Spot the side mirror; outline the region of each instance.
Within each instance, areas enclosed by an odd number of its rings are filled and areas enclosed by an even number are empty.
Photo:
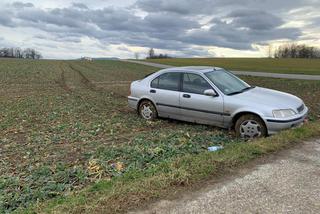
[[[214,96],[212,97],[217,96],[217,94],[213,89],[208,89],[204,91],[204,95],[210,96]]]

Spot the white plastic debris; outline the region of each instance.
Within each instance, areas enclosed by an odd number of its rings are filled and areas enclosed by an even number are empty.
[[[212,147],[208,147],[208,151],[213,152],[218,150],[223,149],[223,146],[210,146]]]

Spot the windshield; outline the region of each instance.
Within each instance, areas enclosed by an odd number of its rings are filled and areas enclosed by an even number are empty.
[[[252,88],[251,86],[240,79],[234,75],[227,71],[222,69],[218,69],[220,70],[216,70],[205,73],[205,74],[210,80],[213,83],[225,94],[227,95],[231,95],[244,92],[246,90]]]

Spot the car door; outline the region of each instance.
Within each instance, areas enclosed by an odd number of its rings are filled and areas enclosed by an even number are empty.
[[[193,122],[223,126],[223,118],[224,114],[223,111],[223,98],[217,94],[217,96],[210,96],[204,95],[204,91],[208,89],[213,89],[211,85],[204,78],[198,74],[192,73],[184,73],[182,79],[182,84],[181,88],[180,101],[181,115],[185,120]]]
[[[155,102],[159,116],[164,117],[174,118],[178,119],[180,112],[180,108],[179,98],[180,92],[181,72],[169,72],[162,74],[156,78],[151,81],[150,87],[150,95]]]

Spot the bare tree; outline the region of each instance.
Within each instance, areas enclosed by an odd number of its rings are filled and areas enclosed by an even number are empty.
[[[4,48],[0,49],[0,57],[13,58],[19,58],[34,59],[38,59],[42,58],[42,57],[41,53],[40,53],[34,49],[29,48],[22,50],[22,49],[18,47],[16,48]]]
[[[23,51],[24,58],[28,59],[32,59],[32,52],[30,48],[28,48]]]
[[[16,48],[15,47],[14,52],[13,54],[15,58],[21,58],[21,49],[20,48]]]
[[[1,57],[9,57],[9,49],[8,48],[4,48],[2,49],[1,49],[0,53],[1,51]]]
[[[8,48],[8,56],[9,58],[13,58],[14,56],[14,49],[12,48]]]
[[[148,52],[147,60],[148,59],[157,59],[172,58],[167,54],[163,54],[161,53],[158,55],[155,54],[155,51],[152,47]]]
[[[134,57],[137,61],[138,60],[140,56],[141,55],[137,52],[134,53]]]
[[[269,44],[268,49],[268,57],[271,58],[272,58],[273,54],[272,55],[273,49],[272,44]]]
[[[151,48],[148,53],[148,55],[150,59],[154,58],[155,54],[155,52],[153,48]]]
[[[277,58],[320,58],[320,50],[319,48],[311,47],[304,45],[305,44],[299,45],[293,43],[291,44],[286,44],[281,46],[275,51],[274,56]]]
[[[41,59],[42,57],[42,55],[38,52],[36,50],[35,58],[33,59]]]

